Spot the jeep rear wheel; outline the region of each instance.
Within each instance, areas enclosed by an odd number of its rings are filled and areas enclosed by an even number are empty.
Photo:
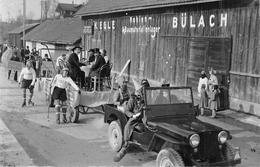
[[[121,127],[121,125],[119,121],[112,121],[109,126],[108,131],[108,135],[110,147],[113,149],[111,150],[118,152],[121,148],[123,144],[123,137]]]
[[[170,148],[165,148],[167,149],[162,149],[159,153],[156,160],[156,166],[159,167],[184,167],[184,163],[181,157],[178,152],[177,153],[174,149]]]

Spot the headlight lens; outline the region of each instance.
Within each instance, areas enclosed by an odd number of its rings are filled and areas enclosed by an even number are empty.
[[[200,136],[198,134],[194,134],[190,137],[189,141],[191,146],[193,147],[197,147],[199,145],[200,141]]]
[[[226,142],[228,137],[228,133],[225,131],[221,131],[218,135],[218,141],[222,144]]]

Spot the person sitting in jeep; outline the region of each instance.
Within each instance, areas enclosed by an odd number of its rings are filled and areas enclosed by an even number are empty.
[[[129,141],[133,131],[134,127],[139,120],[141,113],[139,108],[138,107],[138,102],[137,97],[134,92],[132,92],[129,100],[125,108],[125,113],[128,118],[129,118],[124,128],[124,144],[119,152],[115,155],[114,160],[116,162],[120,161],[125,155],[129,146]]]
[[[156,98],[154,104],[159,104],[157,105],[166,104],[170,104],[169,98],[167,96],[167,92],[162,90],[160,90],[159,93]]]
[[[114,161],[117,162],[121,160],[125,155],[127,153],[127,149],[129,145],[129,141],[132,134],[133,130],[135,126],[141,119],[140,114],[141,116],[141,112],[142,106],[144,102],[144,89],[145,87],[149,87],[150,85],[147,79],[143,79],[141,82],[141,86],[142,86],[138,91],[137,89],[137,94],[136,96],[135,92],[132,92],[129,100],[126,105],[125,110],[124,112],[129,119],[128,120],[124,128],[124,144],[120,151],[118,152],[114,158]]]
[[[150,85],[147,79],[142,79],[141,83],[141,87],[138,91],[137,89],[137,95],[141,97],[138,97],[142,100],[144,100],[144,88],[146,87],[150,87]]]

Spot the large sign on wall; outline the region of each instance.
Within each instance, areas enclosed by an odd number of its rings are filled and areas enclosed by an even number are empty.
[[[94,27],[95,31],[111,31],[115,30],[119,28],[122,30],[122,34],[135,33],[146,33],[150,34],[153,39],[161,30],[162,31],[163,27],[173,29],[179,29],[179,28],[183,29],[187,28],[191,29],[196,28],[207,28],[212,29],[218,27],[227,27],[228,23],[228,13],[221,13],[217,14],[211,13],[195,12],[193,13],[182,13],[174,14],[146,16],[142,15],[136,16],[126,16],[122,22],[121,27],[116,27],[116,20],[106,20],[94,21]],[[161,19],[165,16],[167,17],[167,21],[162,23]]]
[[[201,28],[199,27],[203,28],[207,25],[212,28],[216,26],[222,27],[226,27],[227,25],[227,21],[228,17],[227,13],[221,13],[218,19],[217,16],[215,14],[205,15],[202,14],[196,17],[193,14],[189,15],[186,13],[181,13],[181,15],[179,16],[173,16],[172,19],[172,28],[174,28],[174,29],[179,27],[184,28],[188,27],[191,28],[197,28],[195,27]]]

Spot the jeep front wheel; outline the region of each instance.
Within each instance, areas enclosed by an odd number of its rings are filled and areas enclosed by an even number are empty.
[[[121,125],[119,121],[112,121],[109,126],[108,131],[108,135],[110,147],[113,149],[111,150],[118,152],[121,148],[123,144],[123,137],[121,127]]]
[[[167,149],[162,149],[159,153],[156,160],[156,166],[159,167],[184,167],[184,163],[181,157],[178,152],[177,153],[174,149],[170,148],[165,148]]]
[[[230,161],[234,159],[235,155],[235,152],[232,146],[228,143],[226,143],[226,148],[224,150],[224,158],[226,161]],[[230,164],[227,166],[234,166],[236,165],[232,165]]]

